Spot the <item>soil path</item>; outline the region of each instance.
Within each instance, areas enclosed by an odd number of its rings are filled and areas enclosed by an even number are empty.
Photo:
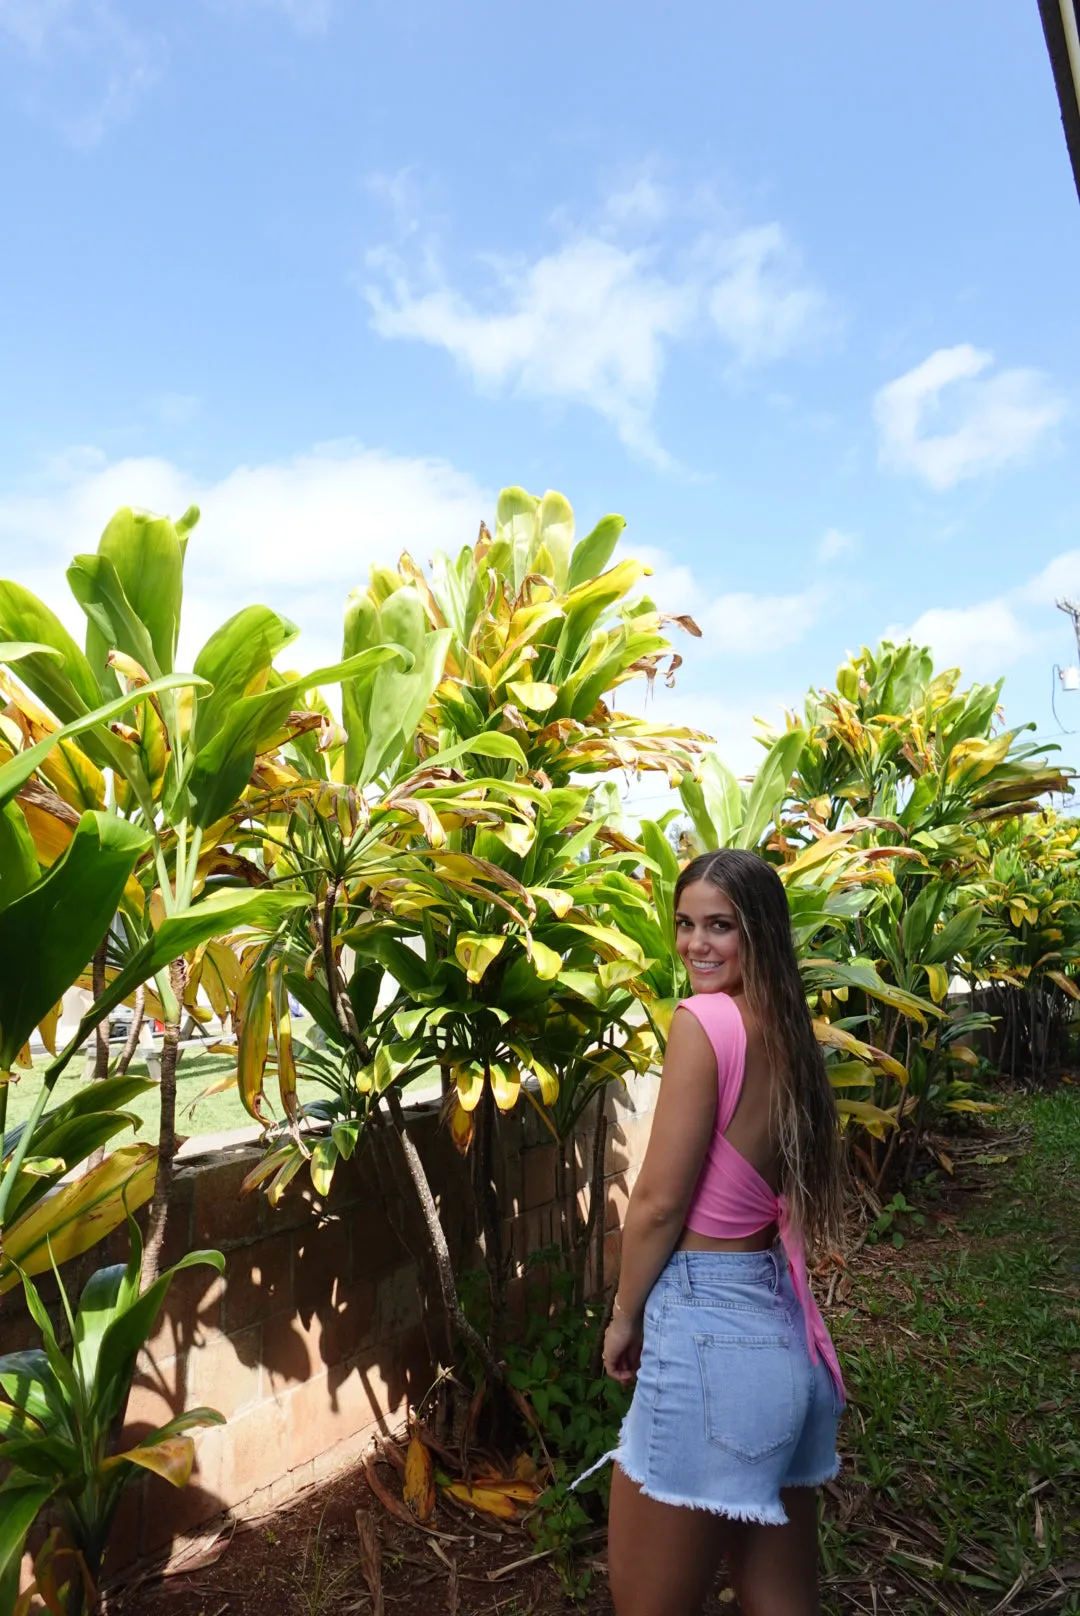
[[[924,1187],[916,1214],[897,1208],[875,1244],[864,1243],[845,1268],[825,1277],[826,1311],[845,1362],[852,1406],[842,1429],[843,1474],[824,1496],[823,1597],[829,1616],[915,1616],[943,1610],[961,1616],[1026,1616],[1037,1611],[1080,1612],[1080,1450],[1075,1422],[1080,1369],[1080,1093],[1064,1089],[1052,1101],[1015,1101],[997,1128],[944,1147],[948,1167]],[[162,1579],[143,1578],[113,1592],[108,1616],[380,1616],[539,1616],[576,1610],[611,1616],[602,1535],[576,1561],[595,1574],[583,1605],[567,1598],[550,1559],[536,1558],[528,1535],[439,1507],[440,1538],[429,1537],[389,1516],[358,1469],[309,1494],[288,1509],[203,1543],[189,1569]],[[360,1551],[377,1543],[379,1599],[374,1598]],[[707,1609],[737,1613],[731,1591],[719,1585]],[[401,1480],[388,1465],[379,1472],[388,1488],[398,1490]]]

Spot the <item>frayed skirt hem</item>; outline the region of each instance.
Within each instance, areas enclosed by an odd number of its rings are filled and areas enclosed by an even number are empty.
[[[789,1519],[781,1504],[771,1505],[722,1503],[685,1497],[653,1487],[640,1475],[634,1473],[622,1452],[618,1451],[612,1456],[626,1476],[639,1487],[644,1496],[658,1502],[677,1507],[706,1511],[730,1519],[764,1525],[785,1525]]]
[[[783,1485],[789,1488],[817,1488],[834,1479],[841,1473],[841,1462],[838,1456],[836,1461],[827,1471],[812,1477],[793,1479],[786,1479]]]

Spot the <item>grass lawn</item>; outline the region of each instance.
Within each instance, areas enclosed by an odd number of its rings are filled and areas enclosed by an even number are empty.
[[[205,1090],[236,1071],[235,1057],[192,1051],[183,1052],[177,1070],[177,1131],[180,1138],[207,1135],[253,1125],[240,1100],[235,1085],[220,1093],[201,1098]],[[36,1072],[43,1071],[49,1060],[44,1056],[35,1061],[35,1075],[25,1071],[11,1090],[8,1107],[8,1128],[29,1115],[37,1090]],[[158,1100],[156,1091],[149,1091],[126,1108],[143,1118],[144,1127],[139,1137],[156,1140]],[[51,1104],[56,1105],[71,1096],[84,1081],[84,1056],[78,1055],[57,1083]],[[297,1088],[301,1103],[330,1093],[319,1084],[301,1078]],[[429,1090],[438,1093],[438,1083],[423,1075],[407,1087],[416,1099]],[[265,1105],[270,1115],[277,1116],[275,1075],[268,1074]],[[136,1057],[129,1068],[131,1075],[148,1076],[146,1064]]]
[[[859,1253],[843,1301],[829,1313],[850,1391],[850,1409],[842,1427],[843,1475],[828,1489],[824,1543],[827,1610],[891,1613],[1080,1612],[1080,1095],[1064,1087],[1051,1096],[1016,1100],[995,1123],[996,1142],[984,1136],[957,1159],[956,1179],[913,1196],[926,1220],[897,1250],[888,1231],[882,1244]]]

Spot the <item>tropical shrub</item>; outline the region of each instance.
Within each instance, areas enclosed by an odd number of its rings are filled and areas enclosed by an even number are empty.
[[[51,1504],[59,1517],[63,1545],[74,1560],[63,1610],[73,1616],[95,1606],[109,1532],[125,1486],[148,1470],[177,1486],[186,1486],[195,1453],[189,1430],[223,1418],[208,1407],[186,1411],[124,1451],[113,1451],[140,1353],[151,1334],[174,1276],[183,1269],[204,1263],[222,1272],[225,1259],[214,1251],[192,1251],[147,1286],[141,1285],[142,1237],[134,1218],[128,1217],[130,1247],[128,1263],[101,1268],[89,1277],[74,1312],[58,1270],[54,1270],[72,1344],[62,1351],[46,1307],[28,1274],[21,1275],[28,1308],[41,1334],[42,1347],[0,1356],[0,1463],[7,1471],[0,1488],[0,1612],[14,1610],[22,1552],[30,1526],[45,1507]]]

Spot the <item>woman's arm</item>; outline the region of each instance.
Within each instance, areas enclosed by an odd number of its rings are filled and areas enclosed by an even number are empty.
[[[716,1058],[704,1029],[689,1011],[676,1010],[670,1030],[661,1083],[645,1159],[635,1184],[623,1224],[621,1269],[613,1322],[605,1347],[605,1361],[610,1373],[627,1381],[636,1370],[640,1346],[641,1318],[649,1293],[677,1243],[714,1128],[718,1100]]]

